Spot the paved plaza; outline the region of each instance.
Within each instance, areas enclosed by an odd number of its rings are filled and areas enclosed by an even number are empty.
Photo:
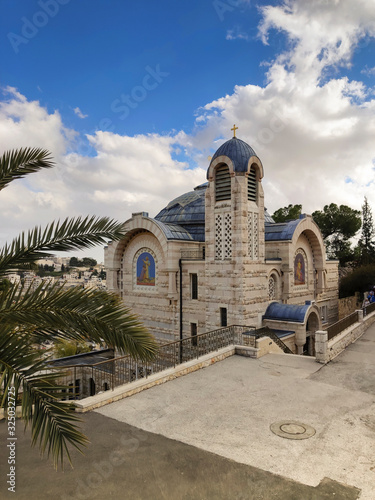
[[[362,489],[361,500],[375,500],[375,326],[371,326],[365,335],[327,366],[320,365],[311,358],[280,354],[271,354],[257,360],[234,356],[212,366],[98,410],[102,414],[155,433],[192,445],[238,462],[269,471],[308,485],[317,486],[324,477]],[[314,436],[303,440],[284,439],[270,431],[271,424],[287,421],[298,422],[313,427],[316,432]]]
[[[16,494],[8,493],[5,485],[7,468],[5,453],[0,453],[0,499],[15,498],[19,500],[82,500],[86,499],[193,500],[217,499],[222,500],[375,500],[375,325],[359,340],[327,366],[321,366],[312,359],[289,355],[268,355],[258,360],[234,356],[209,367],[83,415],[83,426],[92,443],[82,456],[73,451],[74,470],[67,465],[64,472],[55,472],[50,461],[40,458],[36,449],[30,449],[29,434],[24,435],[21,422],[17,426],[17,479]],[[286,430],[304,426],[316,432],[306,439],[287,439],[271,432],[271,424],[292,422]],[[4,422],[0,422],[0,438],[5,450],[6,427]]]

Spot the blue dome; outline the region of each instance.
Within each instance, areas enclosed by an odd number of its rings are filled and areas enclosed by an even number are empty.
[[[171,202],[155,216],[155,220],[168,226],[171,232],[175,234],[179,227],[188,232],[193,240],[202,242],[205,241],[205,193],[209,183],[205,183],[198,186],[193,190],[176,198]],[[272,218],[265,208],[265,218],[266,222],[270,223],[274,222]],[[172,239],[188,239],[186,234]]]
[[[255,152],[248,144],[241,140],[235,137],[227,141],[218,148],[211,160],[210,165],[217,157],[222,156],[227,156],[233,163],[235,172],[247,172],[248,164],[249,159],[253,156],[257,156]]]
[[[184,194],[176,198],[172,201],[156,215],[155,219],[165,224],[171,224],[178,225],[187,230],[195,241],[205,241],[205,194],[208,184],[206,183],[196,187],[193,191]]]

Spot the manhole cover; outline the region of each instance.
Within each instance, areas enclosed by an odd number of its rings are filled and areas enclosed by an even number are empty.
[[[270,428],[273,433],[281,437],[289,439],[299,440],[303,439],[307,439],[315,435],[315,429],[309,425],[298,422],[292,421],[283,421],[271,424]]]

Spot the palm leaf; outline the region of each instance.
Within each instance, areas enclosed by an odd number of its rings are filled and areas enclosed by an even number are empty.
[[[105,291],[75,287],[66,290],[62,284],[41,284],[34,291],[31,284],[27,291],[16,285],[3,290],[0,294],[0,324],[13,325],[14,328],[25,328],[33,333],[34,342],[39,343],[48,340],[58,341],[63,340],[85,341],[92,340],[100,344],[104,343],[115,347],[121,352],[145,360],[153,358],[157,351],[157,345],[154,338],[140,322],[123,304],[117,295]]]
[[[41,451],[52,455],[56,468],[66,454],[70,461],[69,445],[81,450],[88,440],[77,427],[78,417],[74,413],[72,405],[62,401],[64,386],[58,383],[62,374],[54,371],[35,346],[47,339],[57,342],[65,340],[94,340],[100,343],[104,342],[134,357],[146,360],[155,356],[157,345],[153,337],[128,310],[117,296],[100,291],[75,288],[65,290],[61,284],[46,285],[42,284],[34,290],[32,286],[27,289],[16,285],[6,285],[0,292],[0,387],[2,391],[1,406],[6,408],[9,389],[13,385],[17,394],[22,392],[22,418],[31,428],[33,445],[38,443]],[[87,248],[113,240],[119,240],[124,234],[123,225],[107,217],[70,218],[52,223],[45,228],[36,227],[5,245],[0,252],[0,279],[5,276],[11,268],[25,268],[33,265],[40,258],[50,256],[57,251],[69,251]],[[0,190],[4,189],[11,181],[53,165],[50,155],[46,150],[25,148],[17,151],[6,152],[0,159]]]
[[[53,166],[53,162],[49,152],[39,148],[21,148],[23,149],[8,151],[4,152],[0,159],[0,190],[4,189],[12,180],[23,178],[25,175],[36,172],[44,168],[50,168]]]
[[[52,256],[54,251],[67,251],[88,248],[101,244],[106,244],[108,240],[119,240],[124,234],[123,224],[106,217],[87,216],[87,217],[66,218],[63,222],[53,222],[43,229],[37,226],[26,234],[24,232],[9,245],[7,243],[0,252],[0,274],[4,275],[10,268],[14,268],[25,265],[45,257]]]
[[[58,383],[58,380],[63,374],[54,372],[44,359],[40,359],[40,355],[31,341],[31,337],[26,330],[13,330],[8,326],[0,328],[0,373],[2,374],[0,382],[4,390],[1,406],[6,408],[10,386],[15,388],[16,400],[19,393],[22,392],[22,416],[26,427],[30,422],[32,433],[32,445],[39,443],[39,448],[42,454],[46,453],[52,456],[56,469],[60,462],[62,466],[65,454],[71,464],[68,444],[82,452],[81,448],[88,443],[87,439],[79,430],[75,424],[81,420],[74,412],[74,406],[61,400],[65,386]]]

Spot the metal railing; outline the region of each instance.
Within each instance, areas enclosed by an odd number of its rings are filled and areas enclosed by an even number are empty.
[[[364,316],[365,316],[374,311],[375,311],[375,303],[372,303],[364,307],[363,308]]]
[[[249,327],[234,325],[170,343],[161,345],[155,358],[150,361],[141,361],[133,358],[129,355],[110,359],[93,364],[64,366],[60,380],[62,384],[69,386],[65,399],[81,399],[141,379],[188,361],[195,359],[228,346],[242,343],[242,333],[255,328]]]
[[[328,338],[328,340],[330,340],[339,334],[344,330],[352,325],[358,321],[358,311],[356,311],[341,320],[333,324],[327,328]]]

